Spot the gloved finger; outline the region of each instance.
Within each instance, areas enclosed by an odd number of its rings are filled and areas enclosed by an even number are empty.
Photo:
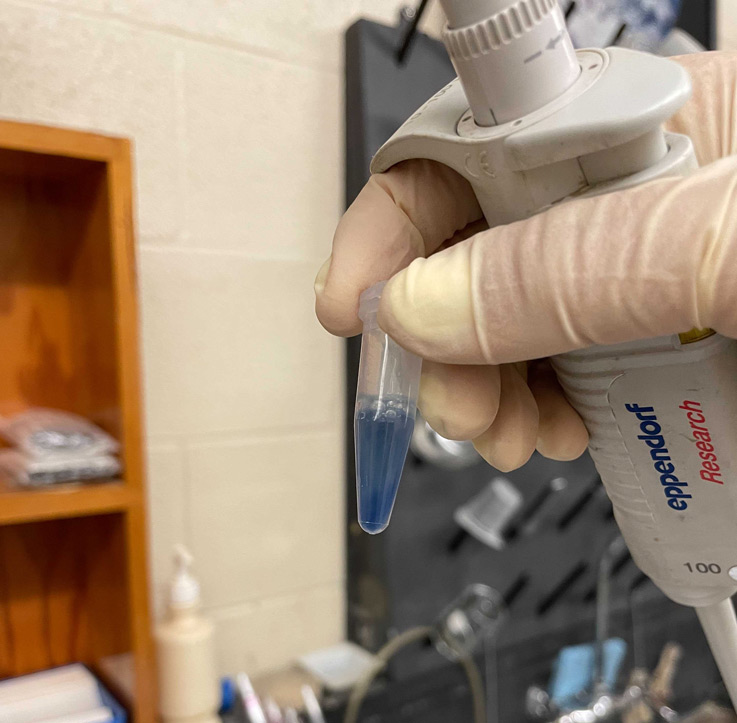
[[[504,365],[500,367],[501,389],[499,409],[493,423],[485,432],[473,440],[474,447],[487,462],[502,472],[509,472],[522,466],[527,462],[535,450],[538,428],[538,409],[534,398],[528,386],[514,365]]]
[[[385,173],[372,176],[339,223],[334,237],[332,253],[319,272],[315,282],[316,312],[319,320],[329,332],[345,336],[360,333],[361,325],[357,315],[359,296],[368,287],[391,276],[417,258],[431,253],[458,231],[483,217],[469,183],[445,165],[425,160],[412,160],[398,164]]]
[[[483,433],[494,421],[499,405],[501,382],[499,368],[495,366],[477,365],[447,365],[426,361],[423,365],[418,401],[418,406],[425,420],[437,433],[446,438],[459,441],[472,439]]]
[[[435,251],[440,251],[453,246],[472,237],[473,236],[483,231],[488,230],[489,226],[485,218],[482,218],[470,223],[465,227],[457,232],[450,238],[441,244]]]
[[[588,442],[588,433],[581,418],[566,399],[549,360],[544,360],[531,365],[528,377],[528,384],[538,407],[539,421],[536,449],[545,457],[561,461],[569,461],[578,458],[586,449]]]
[[[419,259],[391,279],[384,290],[379,310],[379,324],[402,346],[426,358],[446,363],[495,364],[544,357],[579,348],[644,339],[710,326],[728,336],[737,336],[737,283],[733,282],[737,259],[737,158],[730,156],[684,178],[663,179],[628,190],[566,203],[525,221],[487,231],[427,259]]]
[[[687,135],[692,139],[700,165],[705,165],[714,161],[737,153],[737,125],[734,121],[737,99],[737,53],[730,52],[700,53],[675,58],[690,74],[693,88],[692,99],[665,125],[670,131]]]

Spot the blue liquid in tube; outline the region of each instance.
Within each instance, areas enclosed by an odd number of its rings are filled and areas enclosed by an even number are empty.
[[[389,523],[414,427],[422,359],[397,345],[378,325],[378,311],[384,282],[365,290],[360,298],[359,316],[363,324],[354,427],[356,458],[356,476],[359,525],[369,534],[377,534],[383,531]]]
[[[358,508],[358,521],[363,530],[370,534],[378,534],[388,526],[398,489],[416,418],[407,415],[407,400],[389,398],[380,401],[377,397],[364,397],[357,400],[355,419],[355,436]]]

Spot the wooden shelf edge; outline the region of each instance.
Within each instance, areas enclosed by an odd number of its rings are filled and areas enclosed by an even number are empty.
[[[25,522],[49,520],[125,511],[134,505],[141,503],[141,495],[139,491],[121,481],[91,483],[87,485],[61,485],[47,489],[5,489],[0,492],[0,526]]]
[[[128,149],[128,139],[112,136],[105,136],[58,126],[29,124],[15,121],[0,120],[0,144],[4,149],[8,149],[97,161],[108,162],[119,156],[122,149]]]

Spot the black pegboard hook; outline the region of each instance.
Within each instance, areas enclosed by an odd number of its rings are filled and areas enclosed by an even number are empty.
[[[406,26],[405,32],[403,33],[398,47],[396,56],[397,62],[401,65],[403,64],[412,44],[418,30],[419,24],[429,4],[429,0],[420,0],[419,5],[415,8],[408,6],[403,7],[400,11],[400,22]]]

